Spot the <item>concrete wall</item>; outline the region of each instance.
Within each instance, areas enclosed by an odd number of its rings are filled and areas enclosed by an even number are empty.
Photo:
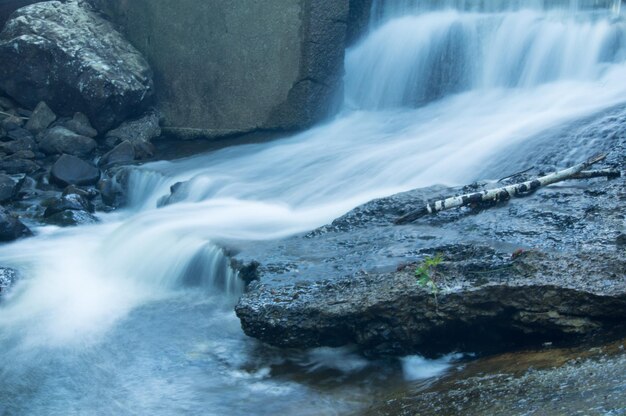
[[[165,127],[182,137],[219,136],[261,129],[289,130],[307,127],[331,113],[336,107],[341,88],[349,0],[90,0],[94,5],[106,14],[144,55],[152,66],[158,105],[165,116]]]

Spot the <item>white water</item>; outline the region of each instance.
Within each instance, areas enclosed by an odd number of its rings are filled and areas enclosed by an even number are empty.
[[[298,409],[300,415],[339,412],[366,400],[366,395],[348,387],[329,392],[310,389],[306,384],[271,378],[267,356],[258,353],[256,345],[242,335],[231,309],[240,288],[213,242],[280,238],[322,225],[369,199],[435,183],[458,184],[473,180],[487,160],[502,159],[503,176],[507,173],[505,151],[549,129],[626,102],[625,25],[612,11],[586,11],[580,8],[486,12],[432,11],[399,3],[346,58],[346,110],[334,120],[303,133],[271,143],[235,147],[174,162],[160,162],[145,166],[132,177],[132,207],[123,212],[104,216],[100,225],[69,229],[41,228],[38,237],[0,247],[0,264],[19,268],[24,278],[0,308],[0,413],[17,414],[171,414],[174,409],[188,413],[230,414],[283,412]],[[157,203],[175,182],[190,180],[175,204],[157,209]],[[348,373],[363,371],[362,365],[341,370]],[[329,361],[326,350],[319,361]],[[103,393],[109,404],[101,407]]]

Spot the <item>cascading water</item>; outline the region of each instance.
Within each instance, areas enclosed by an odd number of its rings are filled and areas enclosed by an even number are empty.
[[[603,17],[583,19],[575,15],[564,15],[563,11],[548,13],[534,9],[505,13],[461,13],[455,9],[410,15],[413,11],[421,9],[417,6],[403,5],[403,17],[383,21],[368,38],[348,55],[346,87],[348,103],[354,107],[373,110],[394,107],[417,106],[454,93],[491,88],[529,88],[555,81],[600,81],[613,64],[625,61],[626,42],[623,25]],[[393,3],[375,3],[374,9],[383,15],[398,15],[397,4]]]
[[[503,152],[552,128],[626,102],[626,25],[617,15],[620,2],[474,1],[375,1],[371,32],[346,54],[346,103],[344,111],[334,120],[292,137],[269,143],[241,146],[177,161],[152,163],[131,174],[131,206],[125,211],[101,216],[102,224],[71,229],[40,228],[38,237],[0,247],[0,264],[20,269],[22,280],[0,307],[0,414],[277,414],[334,414],[356,409],[368,400],[374,383],[317,389],[285,377],[271,377],[269,366],[285,359],[245,338],[231,309],[241,287],[217,243],[280,238],[317,227],[373,198],[435,183],[458,184],[476,179],[487,161],[500,160],[501,174],[510,173]],[[305,365],[362,371],[367,364],[346,352],[340,357],[318,350]],[[164,206],[171,185],[184,182]]]

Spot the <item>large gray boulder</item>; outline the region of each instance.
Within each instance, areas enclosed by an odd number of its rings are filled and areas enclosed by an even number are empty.
[[[254,0],[236,1],[228,0],[89,0],[116,23],[131,42],[144,54],[154,71],[157,105],[164,117],[165,132],[184,137],[226,135],[260,129],[293,129],[306,127],[325,117],[335,109],[342,82],[348,0],[311,1],[307,0],[274,1]]]
[[[150,68],[139,52],[128,43],[110,24],[84,5],[76,0],[67,2],[53,1],[35,4],[20,9],[13,14],[0,35],[0,88],[25,107],[33,108],[41,101],[45,101],[56,114],[70,116],[79,111],[87,115],[96,129],[102,132],[110,129],[129,117],[141,113],[149,103],[153,90]]]

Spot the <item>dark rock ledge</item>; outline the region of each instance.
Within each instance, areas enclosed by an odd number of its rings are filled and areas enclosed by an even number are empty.
[[[583,254],[573,256],[529,251],[510,259],[512,255],[481,246],[458,245],[440,248],[449,257],[439,270],[438,291],[420,284],[414,273],[416,265],[407,265],[399,272],[356,275],[333,280],[278,286],[255,283],[236,308],[246,334],[276,346],[301,348],[357,344],[366,351],[383,354],[435,353],[455,350],[472,351],[500,350],[533,343],[563,341],[591,333],[626,329],[626,281],[623,277],[626,261],[613,255]]]

